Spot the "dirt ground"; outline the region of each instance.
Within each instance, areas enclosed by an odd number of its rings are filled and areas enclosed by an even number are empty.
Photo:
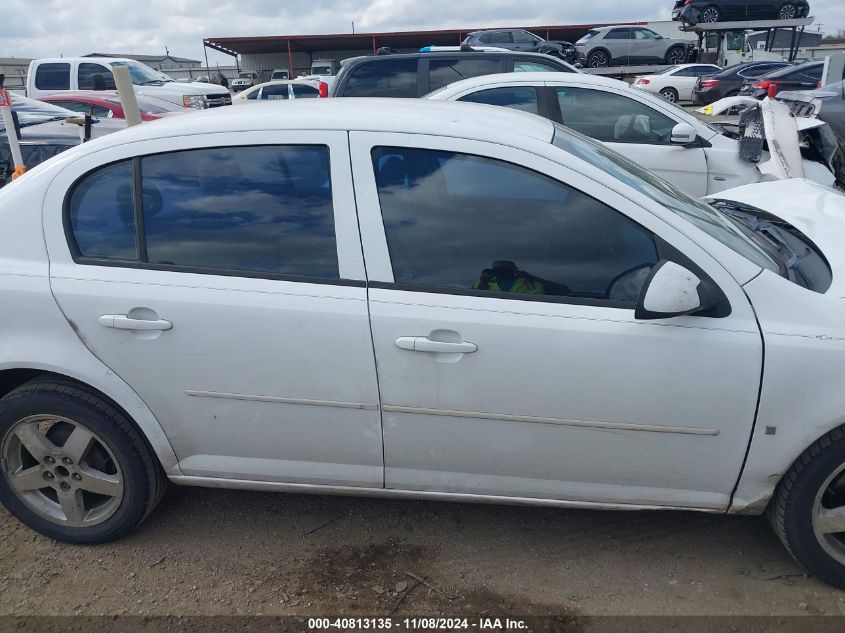
[[[688,513],[605,512],[328,497],[180,488],[174,486],[154,513],[130,536],[107,546],[81,547],[59,544],[33,533],[0,508],[0,615],[188,615],[195,614],[336,615],[463,615],[553,614],[578,616],[604,614],[685,615],[845,615],[845,594],[804,575],[786,554],[763,519]]]

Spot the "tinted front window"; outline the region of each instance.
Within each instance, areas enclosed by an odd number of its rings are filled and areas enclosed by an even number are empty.
[[[148,259],[151,264],[331,278],[338,277],[328,149],[320,146],[268,146],[193,150],[150,156],[141,159],[145,202],[143,211]]]
[[[533,45],[537,42],[537,38],[529,33],[522,31],[514,31],[513,34],[513,39],[515,43],[522,44],[529,44]]]
[[[538,103],[536,89],[529,87],[510,87],[508,88],[499,88],[477,92],[460,98],[461,101],[507,107],[532,113],[538,115]]]
[[[496,55],[491,58],[476,58],[460,59],[456,58],[434,59],[429,60],[430,78],[430,90],[434,90],[452,83],[468,78],[501,72],[502,68],[501,58]]]
[[[388,97],[413,98],[417,96],[417,58],[385,59],[381,61],[372,61],[361,64],[350,72],[343,94],[349,97]]]
[[[35,83],[36,88],[40,90],[70,90],[70,65],[67,63],[45,63],[39,65],[36,72]]]
[[[676,124],[674,120],[652,108],[632,99],[614,93],[586,88],[560,87],[556,89],[564,124],[581,133],[604,142],[669,145],[671,141],[671,132]]]
[[[132,169],[130,161],[124,161],[100,169],[84,177],[74,188],[69,201],[69,217],[70,226],[79,254],[84,257],[125,260],[136,260],[138,256],[136,245],[133,204]]]
[[[116,86],[112,72],[101,64],[81,63],[78,68],[78,86],[80,90],[93,90],[98,88],[95,78],[98,76],[102,77],[102,83],[99,89],[115,89]]]
[[[552,144],[581,159],[659,203],[664,207],[761,267],[779,272],[780,265],[756,243],[750,239],[725,217],[707,204],[686,194],[673,185],[600,143],[555,124],[556,130]]]
[[[403,148],[376,148],[372,156],[395,281],[404,284],[463,290],[631,302],[637,298],[648,272],[658,259],[652,234],[605,205],[568,186],[526,168],[493,159],[440,151]]]

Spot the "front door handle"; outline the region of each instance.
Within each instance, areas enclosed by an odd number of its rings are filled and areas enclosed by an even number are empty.
[[[425,337],[401,337],[396,340],[396,345],[401,349],[418,352],[440,353],[465,354],[477,352],[478,348],[476,344],[469,342],[462,342],[458,343],[435,341]]]
[[[173,325],[170,321],[161,319],[151,320],[138,319],[125,315],[101,315],[98,320],[99,324],[105,327],[123,330],[144,331],[164,331],[172,329]]]

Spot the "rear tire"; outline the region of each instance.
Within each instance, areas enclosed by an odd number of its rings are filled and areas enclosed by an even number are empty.
[[[132,530],[148,515],[163,496],[167,480],[160,465],[140,433],[126,417],[111,404],[83,386],[68,382],[40,379],[23,385],[0,400],[0,502],[19,520],[37,532],[60,541],[81,544],[97,544],[117,539]]]
[[[700,22],[707,23],[713,23],[721,21],[721,14],[719,8],[713,5],[710,5],[702,10],[700,18]]]
[[[768,509],[768,517],[776,533],[790,554],[813,575],[825,582],[841,589],[845,589],[845,427],[841,427],[824,436],[804,452],[781,481]]]
[[[785,20],[795,19],[800,17],[801,12],[797,6],[797,5],[791,2],[785,2],[781,7],[778,13],[778,19]]]
[[[679,100],[679,94],[675,89],[670,87],[671,88],[665,88],[658,93],[665,99],[671,103],[677,103]]]
[[[587,66],[591,68],[605,68],[610,66],[610,56],[605,50],[598,50],[590,53],[587,59]]]

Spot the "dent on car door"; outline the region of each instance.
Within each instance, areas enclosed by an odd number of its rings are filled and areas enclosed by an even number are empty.
[[[671,144],[671,132],[678,121],[650,106],[634,99],[614,92],[584,87],[559,87],[555,88],[563,124],[581,133],[603,142],[622,154],[661,176],[695,197],[706,195],[708,180],[706,159],[702,147],[682,147]]]
[[[353,169],[370,289],[370,309],[383,409],[386,488],[504,496],[718,508],[726,508],[749,440],[760,376],[761,346],[753,315],[739,287],[690,241],[672,233],[673,244],[695,255],[726,291],[735,310],[723,320],[689,317],[659,322],[635,321],[632,306],[650,268],[664,255],[655,232],[670,235],[654,216],[589,179],[532,154],[484,143],[418,136],[411,143],[406,135],[351,133]]]
[[[73,163],[55,180],[44,203],[52,288],[59,305],[89,349],[138,393],[158,418],[173,447],[184,475],[295,483],[377,487],[382,485],[382,448],[377,389],[367,313],[366,294],[345,133],[278,133],[224,135],[213,143],[226,147],[195,148],[193,138],[129,145]],[[63,194],[76,182],[65,209],[69,243],[62,228]],[[142,178],[143,196],[132,197],[133,178]]]

